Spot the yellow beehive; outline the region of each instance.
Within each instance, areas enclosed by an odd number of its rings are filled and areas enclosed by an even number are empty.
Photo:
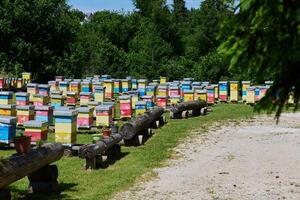
[[[144,101],[138,101],[137,103],[136,101],[135,108],[135,113],[136,117],[138,115],[140,115],[146,112],[147,110],[146,102]]]
[[[194,91],[192,90],[185,90],[184,93],[184,97],[183,95],[184,101],[185,102],[194,101]]]
[[[29,83],[31,84],[27,84],[27,94],[28,92],[30,96],[29,97],[29,101],[31,101],[32,103],[33,99],[33,95],[38,94],[38,88],[37,87],[38,85],[34,83]]]
[[[32,77],[31,78],[31,73],[27,72],[23,72],[22,75],[22,79],[26,82],[24,83],[29,83],[31,81]]]
[[[167,83],[167,77],[160,77],[160,83],[162,84],[163,83]]]
[[[242,99],[245,103],[247,100],[247,88],[251,86],[251,82],[249,81],[242,81]]]
[[[206,102],[207,100],[207,91],[205,90],[197,90],[195,91],[194,100],[202,100]]]
[[[114,94],[114,85],[112,80],[104,80],[104,87],[106,88],[105,91],[105,98],[110,99],[112,99]]]
[[[218,85],[214,84],[216,85],[211,85],[214,86],[214,96],[215,100],[218,100],[219,96],[219,89]]]
[[[12,116],[12,117],[16,116],[16,105],[1,105],[0,103],[0,116]]]
[[[93,108],[93,117],[96,117],[96,107],[100,105],[100,102],[94,101],[90,101],[89,103],[88,101],[88,106],[89,108]]]
[[[81,92],[80,95],[80,105],[83,106],[87,106],[89,101],[91,101],[91,96],[92,98],[91,93],[92,92]]]
[[[100,105],[96,107],[96,126],[111,126],[113,122],[112,113],[112,106],[110,105]]]
[[[171,105],[173,105],[177,104],[181,102],[181,96],[179,95],[174,95],[170,97],[169,100]]]
[[[102,103],[105,101],[105,95],[106,87],[101,86],[97,86],[96,88],[95,86],[94,101]]]
[[[246,103],[249,104],[255,104],[255,91],[256,87],[248,87],[247,90],[247,99]]]
[[[157,89],[158,91],[158,96],[168,96],[168,86],[166,85],[159,85]]]
[[[230,81],[230,101],[233,102],[238,102],[238,81]]]
[[[50,93],[53,91],[57,91],[59,89],[58,86],[58,81],[48,81],[48,85],[50,86]]]
[[[13,103],[13,92],[9,92],[3,91],[5,92],[0,92],[0,104],[5,105],[9,105]]]
[[[79,82],[73,82],[75,81],[71,82],[70,82],[69,86],[69,90],[70,92],[74,92],[79,93],[81,91],[80,84]]]
[[[22,78],[18,78],[17,81],[17,88],[20,89],[24,86],[24,82]]]

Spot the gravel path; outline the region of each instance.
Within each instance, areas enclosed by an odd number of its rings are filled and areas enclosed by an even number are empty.
[[[158,174],[157,178],[145,183],[140,183],[130,190],[117,194],[113,199],[133,199],[153,200],[164,199],[168,200],[179,199],[185,200],[196,199],[229,199],[240,200],[257,199],[261,200],[278,199],[300,199],[300,113],[295,114],[283,114],[278,125],[277,125],[272,117],[259,117],[249,122],[243,122],[237,125],[232,123],[225,127],[216,126],[207,133],[197,135],[175,149],[176,154],[180,155],[180,159],[167,161],[169,166],[154,170]]]

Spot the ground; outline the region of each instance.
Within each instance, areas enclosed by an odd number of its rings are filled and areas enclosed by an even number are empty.
[[[187,140],[176,148],[175,147],[176,159],[169,160],[166,167],[155,169],[154,172],[157,173],[157,177],[147,182],[138,183],[129,190],[116,195],[113,199],[166,199],[170,200],[175,199],[235,199],[239,200],[254,199],[300,199],[300,113],[283,114],[277,126],[273,117],[262,116],[258,116],[254,119],[239,123],[236,122],[225,125],[218,123],[205,134],[200,134],[202,130],[193,130],[194,136]]]

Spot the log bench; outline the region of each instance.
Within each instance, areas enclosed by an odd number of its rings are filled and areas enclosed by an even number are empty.
[[[205,101],[199,100],[194,101],[184,102],[171,106],[170,111],[170,118],[175,119],[179,119],[188,118],[189,114],[193,115],[191,116],[196,116],[205,115],[206,113],[207,108],[207,104]]]

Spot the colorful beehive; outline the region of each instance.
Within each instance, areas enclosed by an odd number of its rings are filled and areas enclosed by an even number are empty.
[[[22,79],[23,79],[25,83],[30,83],[32,78],[32,76],[30,72],[23,72],[22,75]]]
[[[230,101],[233,102],[238,102],[239,92],[238,86],[239,87],[238,81],[230,81]]]
[[[50,86],[46,84],[39,84],[38,87],[38,94],[41,94],[49,96],[50,92]]]
[[[69,82],[65,81],[60,81],[59,84],[59,90],[62,91],[64,96],[66,95],[66,94],[69,90]]]
[[[53,91],[55,91],[59,89],[58,85],[58,81],[48,81],[48,85],[50,86],[50,92]]]
[[[167,77],[160,77],[160,84],[167,83],[168,81]]]
[[[205,89],[201,90],[197,89],[198,90],[195,90],[194,96],[194,100],[202,100],[207,102],[207,90]]]
[[[49,101],[48,95],[40,94],[36,94],[34,95],[33,96],[33,105],[38,106],[40,106],[47,105]]]
[[[135,109],[135,104],[138,100],[139,102],[139,92],[136,90],[132,90],[128,92],[129,94],[130,96],[131,94],[132,100],[132,108]]]
[[[77,109],[78,113],[77,122],[77,128],[85,128],[90,129],[93,125],[93,118],[94,108],[90,107],[81,107]]]
[[[96,82],[92,82],[92,92],[95,92],[95,88],[98,87],[102,87],[103,86],[103,82],[95,81]]]
[[[34,120],[35,114],[34,106],[30,105],[25,105],[27,106],[19,106],[15,107],[17,108],[17,117],[18,119],[17,124],[19,125],[23,125],[23,123],[31,120]]]
[[[132,107],[131,96],[129,95],[123,95],[125,96],[121,96],[119,97],[120,103],[120,117],[123,118],[131,118],[132,116]]]
[[[30,94],[29,99],[31,101],[33,101],[33,95],[38,94],[38,85],[34,83],[29,83],[31,84],[27,84],[27,93],[29,93]]]
[[[190,81],[185,81],[181,83],[181,96],[184,97],[184,94],[186,90],[189,91],[192,89],[192,85],[191,87],[192,82]]]
[[[140,115],[146,112],[147,110],[146,102],[144,101],[139,101],[135,103],[135,115]]]
[[[169,99],[170,104],[173,105],[177,104],[181,102],[181,96],[179,95],[172,95],[174,96],[170,96]]]
[[[0,92],[0,104],[5,105],[9,105],[13,103],[13,92],[9,92],[3,91],[5,92]]]
[[[260,99],[260,86],[256,86],[255,89],[255,100],[257,103]]]
[[[134,90],[138,89],[138,84],[137,79],[132,79],[132,88],[130,89]]]
[[[59,82],[65,81],[64,80],[64,76],[55,76],[55,80]]]
[[[0,78],[0,89],[6,89],[7,88],[6,79],[4,78]]]
[[[22,78],[18,78],[17,81],[17,88],[19,89],[23,88],[24,84],[24,82]]]
[[[147,96],[151,96],[155,97],[156,95],[157,85],[148,85],[150,86],[146,86],[146,94]]]
[[[261,99],[266,95],[268,88],[267,86],[261,86],[259,87],[260,91],[260,94],[259,92],[260,97],[259,98]]]
[[[159,107],[166,108],[168,103],[168,97],[166,96],[159,96],[159,95],[155,98],[157,98],[157,104]]]
[[[99,86],[95,87],[94,97],[94,101],[100,102],[101,103],[105,101],[105,95],[106,87],[102,86]]]
[[[180,95],[180,87],[175,85],[173,85],[169,87],[169,94],[167,94],[171,97],[174,97]]]
[[[53,124],[53,107],[51,106],[35,106],[35,120],[38,121],[42,121],[46,122],[50,125]]]
[[[83,92],[87,93],[92,91],[92,86],[91,81],[84,80],[86,81],[81,82],[81,92]]]
[[[93,110],[93,117],[96,117],[96,106],[100,105],[102,103],[95,101],[90,101],[89,103],[88,101],[88,106],[89,108],[93,108],[94,112]]]
[[[139,79],[141,80],[138,80],[138,85],[139,95],[142,96],[146,95],[146,92],[147,80],[143,79]]]
[[[215,86],[208,86],[206,87],[207,95],[207,103],[210,104],[215,104]]]
[[[219,84],[219,100],[222,102],[227,102],[228,98],[228,82],[226,81],[220,81]]]
[[[122,85],[120,79],[115,79],[113,80],[114,84],[114,93],[117,94],[121,93],[122,91]]]
[[[33,121],[28,121],[23,124],[25,129],[24,134],[25,135],[31,137],[31,141],[32,143],[36,143],[38,141],[45,141],[47,140],[48,130],[48,123],[44,121],[39,121],[31,120]]]
[[[15,94],[16,98],[16,104],[20,106],[24,105],[28,105],[29,103],[29,94],[25,92],[18,92]]]
[[[113,119],[116,118],[116,103],[111,101],[107,102],[103,102],[102,105],[107,105],[112,106],[112,117]]]
[[[49,104],[55,108],[55,109],[60,107],[64,106],[64,97],[61,95],[52,95],[50,96],[50,100],[51,104]]]
[[[141,99],[141,100],[146,102],[147,109],[150,109],[154,107],[154,97],[151,95],[144,95],[146,96],[142,96]]]
[[[110,99],[112,99],[114,95],[114,85],[112,80],[104,80],[104,87],[106,88],[105,91],[105,98]]]
[[[200,82],[193,82],[192,84],[192,88],[195,90],[200,88],[198,87],[202,87],[202,83]]]
[[[212,84],[211,86],[215,87],[214,88],[214,93],[215,101],[219,99],[219,85],[217,84]]]
[[[251,86],[251,82],[249,81],[242,81],[242,99],[245,103],[247,99],[247,88]]]
[[[16,128],[17,118],[15,117],[10,117],[6,116],[4,117],[0,116],[0,143],[3,143],[8,144],[12,142],[13,142],[13,138],[15,137],[16,133]]]
[[[185,102],[194,101],[194,90],[185,90],[183,96],[183,101]]]
[[[15,117],[16,115],[16,105],[12,104],[8,105],[4,105],[0,104],[0,116],[11,116]]]
[[[80,82],[75,81],[71,81],[73,82],[70,82],[69,87],[69,91],[72,92],[79,93],[81,91]]]
[[[121,80],[122,92],[124,93],[128,92],[130,89],[130,80],[128,79],[123,79]]]
[[[69,91],[68,93],[67,91],[66,98],[66,105],[69,106],[76,106],[78,101],[78,94],[77,92]]]
[[[92,97],[92,93],[90,92],[81,92],[80,95],[80,106],[87,106],[89,101],[91,101]]]
[[[158,89],[158,91],[157,95],[162,96],[168,96],[168,85],[159,85],[157,91]]]
[[[255,91],[256,87],[250,87],[252,86],[248,87],[247,88],[247,98],[246,103],[249,104],[255,104]]]
[[[112,113],[112,109],[113,109],[111,105],[100,105],[96,107],[96,126],[111,126],[113,123]]]
[[[54,113],[55,134],[55,142],[62,143],[62,144],[67,146],[71,146],[76,143],[77,131],[77,121],[78,111],[73,110],[69,110],[65,109],[67,110],[55,110]]]

